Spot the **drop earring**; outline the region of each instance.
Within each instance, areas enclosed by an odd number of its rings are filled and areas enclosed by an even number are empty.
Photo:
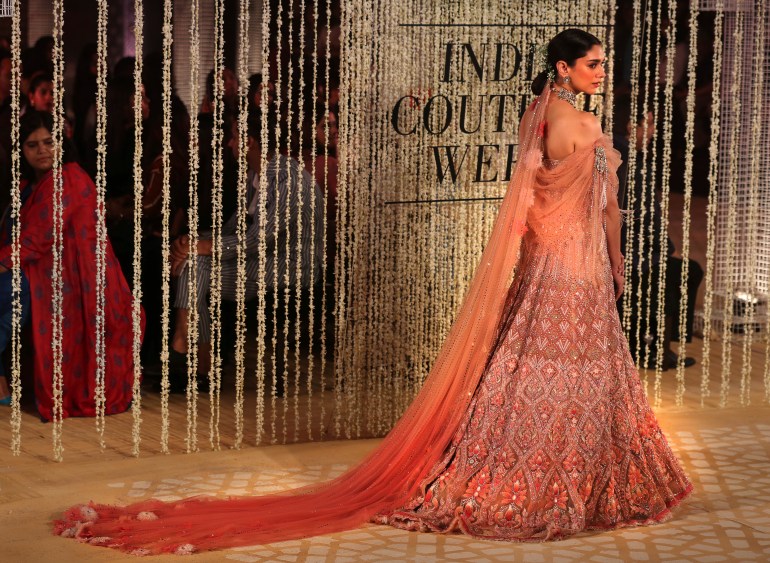
[[[569,76],[565,76],[564,78],[564,82],[565,84],[569,84],[570,83],[570,79]]]

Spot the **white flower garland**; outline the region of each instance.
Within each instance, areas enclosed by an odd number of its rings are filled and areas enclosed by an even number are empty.
[[[300,419],[299,396],[301,376],[301,341],[303,333],[303,325],[301,313],[302,277],[301,245],[300,241],[297,254],[296,269],[297,290],[295,328],[294,334],[295,340],[295,393],[294,410],[295,414],[294,435],[294,442],[299,441],[299,434],[301,426]],[[311,286],[307,289],[309,302],[309,313],[306,337],[309,345],[308,350],[308,365],[306,374],[307,390],[307,410],[306,414],[308,422],[312,419],[312,394],[313,354],[312,349],[314,320],[314,281],[315,252],[311,251],[311,262],[309,266],[311,270]],[[305,75],[305,32],[304,17],[301,17],[299,35],[300,54],[299,59],[299,80],[297,124],[299,131],[298,143],[300,164],[302,164],[302,152],[304,148],[304,129],[305,113],[304,109]],[[311,211],[311,224],[303,227],[302,216],[304,190],[301,183],[298,195],[298,241],[303,240],[303,229],[310,229],[311,235],[311,244],[315,245],[315,232],[313,219],[315,215],[315,179],[314,174],[311,179],[312,189],[309,195]],[[304,16],[306,8],[306,0],[300,0],[298,12]],[[311,135],[314,135],[314,129],[311,129]],[[313,160],[315,155],[310,155]]]
[[[105,324],[106,304],[105,300],[106,282],[106,259],[107,233],[105,209],[106,185],[106,129],[107,111],[106,102],[107,80],[107,0],[97,0],[97,41],[96,120],[96,176],[95,180],[96,194],[96,281],[95,285],[96,301],[95,336],[95,348],[96,364],[94,398],[95,398],[95,422],[99,438],[100,449],[104,451],[105,409],[106,405],[105,386]]]
[[[705,406],[705,398],[710,397],[711,339],[713,311],[712,313],[716,238],[716,215],[718,204],[719,136],[720,132],[721,88],[723,53],[724,0],[717,0],[715,9],[711,120],[711,134],[709,150],[709,190],[707,207],[706,250],[705,286],[703,316],[703,342],[701,388],[701,406]]]
[[[134,144],[133,167],[133,193],[134,199],[133,222],[133,245],[132,335],[133,378],[132,393],[132,454],[138,457],[141,440],[141,374],[142,370],[141,361],[142,331],[141,323],[142,277],[141,247],[142,243],[142,198],[144,191],[142,172],[143,137],[142,91],[144,13],[143,0],[134,0],[134,36],[135,60],[133,76],[134,82]]]
[[[273,187],[276,202],[275,209],[273,234],[276,247],[274,257],[273,281],[272,340],[272,350],[271,354],[272,372],[271,407],[271,427],[270,444],[277,444],[276,431],[277,409],[277,384],[279,376],[277,372],[277,336],[278,306],[281,296],[278,287],[278,254],[277,249],[280,218],[279,214],[279,195],[277,187]],[[283,3],[279,2],[276,16],[277,28],[276,69],[277,71],[275,101],[276,129],[275,134],[280,136],[281,122],[281,109],[283,97],[282,86],[282,31]],[[276,179],[280,173],[280,161],[276,159]],[[287,391],[285,377],[284,378],[284,396]],[[263,144],[263,154],[267,152],[267,146]],[[279,157],[278,151],[276,151],[275,158]],[[267,171],[265,167],[265,176]]]
[[[685,391],[684,363],[686,355],[686,338],[688,294],[689,260],[692,188],[694,139],[695,98],[698,27],[697,19],[699,11],[698,0],[690,0],[690,22],[689,53],[687,70],[688,90],[686,103],[687,107],[685,132],[686,144],[686,153],[684,177],[684,200],[682,220],[683,239],[681,252],[682,266],[680,285],[679,334],[679,346],[676,376],[677,386],[675,400],[676,406],[682,406]]]
[[[53,30],[54,44],[53,53],[54,73],[53,92],[54,102],[53,123],[54,158],[53,171],[53,240],[52,252],[53,256],[51,277],[52,285],[52,331],[51,335],[52,355],[52,389],[53,393],[52,428],[54,459],[61,462],[63,458],[62,429],[63,421],[63,374],[62,370],[63,352],[63,279],[62,275],[63,269],[63,180],[62,171],[64,118],[63,93],[64,60],[63,37],[64,13],[63,0],[53,0],[54,26]]]
[[[290,335],[290,308],[292,288],[290,283],[291,257],[291,250],[290,237],[287,233],[285,244],[284,300],[284,325],[283,330],[284,336],[282,350],[284,371],[283,375],[284,383],[284,399],[282,403],[282,444],[287,443],[289,392],[289,352],[291,348]],[[291,198],[294,186],[291,180],[291,140],[293,105],[293,63],[292,59],[293,41],[293,15],[294,7],[293,0],[288,0],[287,12],[288,18],[288,39],[287,54],[289,62],[287,73],[286,98],[286,123],[288,134],[288,140],[286,167],[286,172],[289,179],[287,193],[287,203],[284,215],[286,232],[289,233],[291,229]],[[298,387],[295,387],[292,402],[298,407]],[[295,296],[298,303],[300,298],[299,287],[295,287]],[[297,236],[297,245],[301,247],[301,237]],[[295,374],[298,373],[299,365],[295,366]],[[298,256],[301,256],[301,248],[298,248]],[[300,280],[296,280],[297,285]]]
[[[309,348],[307,374],[307,400],[306,404],[307,414],[307,439],[313,441],[312,415],[313,393],[314,357],[313,351],[314,331],[313,313],[315,305],[315,254],[314,252],[311,266],[313,274],[309,297],[309,306],[311,313],[310,329],[308,334]],[[315,131],[317,120],[316,102],[317,103],[318,64],[312,64],[312,109],[310,117],[312,124],[310,135],[311,149],[311,175],[314,182],[316,177],[316,155],[317,147]],[[320,434],[324,435],[325,409],[324,403],[325,367],[325,319],[326,295],[324,282],[322,291],[321,302],[322,313],[321,334],[322,342],[319,374],[321,394],[320,408],[321,412],[320,423]],[[320,2],[316,2],[313,11],[312,44],[314,48],[313,59],[317,61],[317,54],[314,49],[318,42],[318,26]],[[325,213],[326,206],[321,210],[315,209],[315,198],[311,198],[311,240],[315,241],[317,234],[315,230],[315,213]],[[322,280],[326,280],[326,245],[324,244],[323,262],[321,272]],[[327,182],[323,181],[324,203],[326,200]],[[300,44],[304,45],[304,25],[302,31]],[[305,0],[301,0],[301,14],[305,9]],[[304,85],[304,57],[302,57],[302,73]],[[300,107],[303,112],[304,104],[301,100]],[[324,230],[326,237],[330,235]],[[304,143],[300,142],[301,148]]]
[[[243,439],[244,415],[243,411],[245,374],[246,308],[246,285],[247,281],[246,270],[247,196],[249,189],[248,183],[247,144],[248,140],[247,129],[248,108],[247,99],[248,84],[249,26],[249,0],[245,0],[240,3],[239,22],[239,45],[238,70],[239,90],[238,137],[239,155],[238,162],[237,247],[236,314],[236,343],[235,348],[236,386],[235,415],[236,429],[235,448],[240,449]]]
[[[649,157],[649,145],[646,141],[648,132],[647,114],[649,110],[649,91],[655,91],[655,98],[653,114],[657,119],[657,104],[658,82],[651,74],[651,53],[660,53],[660,33],[655,33],[655,44],[652,40],[652,10],[648,8],[646,18],[647,36],[644,72],[646,90],[644,94],[642,136],[645,141],[642,147],[642,164],[641,175],[642,195],[639,237],[639,286],[637,290],[637,297],[639,305],[636,338],[637,354],[642,354],[644,371],[644,391],[648,394],[649,380],[648,371],[649,367],[650,347],[652,336],[650,332],[650,321],[652,306],[652,263],[655,238],[654,234],[655,208],[655,191],[647,188],[648,182],[655,182],[656,165],[658,131],[654,127],[652,139],[652,153]],[[642,265],[646,258],[648,266],[646,276]],[[642,338],[640,329],[644,318],[645,333]],[[645,223],[648,227],[645,254]],[[660,15],[660,4],[658,4],[658,15]],[[644,339],[644,348],[640,345]],[[650,201],[646,201],[649,193]],[[642,292],[642,286],[647,290]],[[637,140],[632,138],[631,143]]]
[[[634,0],[633,11],[635,15],[633,27],[633,40],[631,66],[632,76],[638,76],[641,64],[642,20],[640,16],[641,0]],[[636,185],[635,181],[636,165],[636,153],[633,136],[629,141],[629,147],[627,167],[627,207],[632,210],[636,208]],[[625,254],[628,258],[625,262],[625,277],[628,281],[633,279],[633,260],[629,258],[633,256],[635,235],[632,222],[628,221],[625,226],[626,230],[626,239]],[[623,325],[626,338],[628,341],[631,335],[632,303],[633,288],[629,288],[623,295]],[[631,99],[630,118],[633,124],[636,125],[637,104],[638,96],[638,81],[631,80]],[[639,363],[637,358],[637,368]]]
[[[168,337],[170,306],[170,243],[169,226],[170,204],[170,192],[171,114],[171,75],[170,68],[172,52],[173,31],[172,26],[172,0],[163,0],[163,25],[162,29],[163,41],[163,84],[162,103],[163,115],[162,136],[163,140],[162,149],[162,166],[163,170],[162,189],[162,294],[163,306],[161,320],[162,343],[161,348],[162,374],[161,410],[162,416],[161,439],[161,453],[169,453],[168,445],[169,419],[169,344]]]
[[[11,367],[11,449],[14,456],[20,455],[21,441],[21,411],[20,407],[21,393],[21,327],[22,315],[21,292],[22,283],[20,257],[21,243],[20,239],[21,231],[20,217],[21,205],[21,193],[18,187],[21,181],[20,164],[21,155],[19,123],[20,101],[21,58],[21,9],[20,0],[15,0],[13,6],[11,47],[12,53],[11,94],[11,140],[12,144],[11,157],[11,218],[13,222],[12,229],[12,278],[13,298],[12,302]]]
[[[197,374],[199,362],[197,344],[199,336],[199,314],[197,306],[198,277],[196,260],[192,257],[188,263],[188,344],[188,354],[186,399],[187,419],[186,452],[198,451],[198,401]],[[199,181],[199,118],[195,106],[190,114],[189,158],[190,166],[189,191],[190,207],[188,212],[189,244],[191,249],[197,249],[199,221],[199,201],[198,197]],[[197,104],[200,97],[199,79],[200,63],[200,8],[198,0],[191,0],[190,45],[190,80],[192,100]]]
[[[660,249],[666,248],[668,238],[670,179],[669,173],[671,162],[672,109],[673,87],[673,70],[675,54],[676,30],[676,0],[670,0],[669,5],[669,19],[666,54],[666,72],[664,114],[664,137],[663,148],[660,238]],[[662,401],[662,374],[665,316],[665,284],[667,265],[665,260],[660,260],[658,273],[657,328],[656,371],[654,389],[654,404],[658,408]]]
[[[265,366],[266,358],[266,302],[265,298],[267,290],[266,275],[266,242],[267,216],[264,204],[267,192],[267,180],[266,176],[268,135],[267,131],[269,103],[270,59],[270,29],[271,13],[269,0],[262,0],[262,30],[261,34],[262,46],[262,60],[261,71],[263,78],[260,97],[261,101],[261,156],[259,182],[259,195],[258,204],[261,212],[257,214],[259,225],[257,263],[258,261],[257,298],[258,323],[257,330],[256,385],[257,389],[256,414],[256,438],[257,444],[261,442],[265,433],[265,396],[266,374]]]
[[[760,156],[762,124],[762,98],[766,78],[764,54],[765,52],[767,7],[766,0],[757,0],[754,13],[754,68],[752,74],[752,89],[751,156],[749,190],[747,233],[748,237],[748,249],[746,278],[749,284],[744,288],[752,300],[757,296],[759,290],[756,276],[758,267],[757,262],[759,254],[757,234],[760,228],[758,217],[760,185],[759,184]],[[751,402],[750,392],[751,388],[751,360],[756,310],[759,300],[755,305],[753,300],[748,302],[743,349],[740,402],[742,406],[748,406]],[[770,357],[770,345],[765,335],[766,351],[766,364]]]
[[[223,134],[224,92],[223,73],[225,69],[224,58],[224,17],[225,5],[224,0],[215,0],[215,39],[214,90],[214,120],[212,134],[213,165],[212,184],[212,235],[210,301],[209,308],[211,323],[209,387],[210,409],[209,429],[210,445],[213,450],[220,450],[220,434],[219,430],[220,414],[221,370],[221,327],[222,274],[221,261],[223,214],[222,209],[223,187]],[[191,249],[191,255],[195,255],[196,249]],[[188,347],[197,345],[191,342]]]
[[[729,161],[727,215],[728,213],[727,234],[725,244],[725,271],[726,271],[722,314],[723,318],[722,333],[722,378],[720,394],[720,406],[725,408],[728,399],[730,384],[732,353],[733,303],[735,283],[733,273],[735,258],[737,207],[737,176],[738,172],[737,151],[731,151]],[[732,67],[731,88],[732,105],[731,109],[736,116],[741,115],[742,107],[741,91],[740,87],[743,73],[744,13],[741,9],[735,11],[734,48],[734,58]],[[735,119],[730,132],[730,140],[731,146],[737,146],[739,138],[741,124],[739,119]]]

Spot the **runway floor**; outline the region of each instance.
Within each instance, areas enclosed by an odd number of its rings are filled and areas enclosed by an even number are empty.
[[[770,560],[770,407],[764,401],[761,377],[753,377],[751,407],[717,408],[714,396],[701,408],[694,394],[688,394],[686,407],[671,406],[674,387],[673,372],[665,372],[663,408],[656,410],[662,425],[694,484],[695,493],[667,522],[650,527],[581,535],[562,541],[537,544],[515,544],[480,541],[462,536],[412,533],[381,526],[371,526],[343,533],[276,544],[193,555],[191,560],[256,562],[269,561],[528,561],[697,561],[701,563]],[[255,447],[248,445],[236,452],[223,440],[223,451],[182,452],[184,429],[171,423],[172,454],[159,454],[156,434],[144,433],[143,454],[138,459],[130,456],[130,413],[108,417],[107,448],[99,453],[92,419],[65,420],[65,462],[52,462],[49,424],[42,424],[31,414],[25,413],[22,423],[23,455],[14,458],[10,452],[10,427],[5,416],[0,423],[0,529],[4,530],[0,560],[20,563],[46,561],[68,562],[134,560],[131,556],[51,536],[50,521],[67,506],[86,501],[126,503],[151,497],[174,499],[198,494],[237,495],[275,491],[335,477],[376,446],[379,440],[331,441]],[[144,399],[143,427],[150,429],[159,427],[159,402],[156,395],[147,394]],[[687,370],[688,388],[695,392],[700,369]],[[170,555],[147,560],[172,560]],[[224,419],[233,416],[222,410]]]

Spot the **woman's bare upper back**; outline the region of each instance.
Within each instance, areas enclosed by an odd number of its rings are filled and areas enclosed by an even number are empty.
[[[545,113],[546,126],[544,142],[544,157],[553,160],[562,160],[574,152],[589,146],[601,136],[602,132],[600,123],[596,116],[590,113],[577,110],[567,101],[556,99],[551,101]]]

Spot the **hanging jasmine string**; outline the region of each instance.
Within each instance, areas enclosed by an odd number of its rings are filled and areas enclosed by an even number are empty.
[[[315,302],[315,262],[316,258],[314,252],[311,267],[313,275],[309,297],[310,319],[310,329],[308,339],[311,344],[308,356],[307,387],[307,432],[308,440],[313,441],[312,412],[314,362],[313,345],[313,313]],[[322,313],[321,330],[321,352],[319,373],[320,387],[320,402],[319,435],[323,438],[324,432],[325,413],[324,398],[325,374],[325,314]],[[315,47],[312,68],[312,89],[311,100],[312,104],[311,117],[313,127],[317,122],[317,94],[318,74],[317,53]],[[314,127],[310,134],[311,151],[311,175],[315,182],[316,174],[316,159],[317,145]],[[318,26],[320,3],[315,3],[313,7],[313,21],[312,46],[318,45]],[[315,222],[316,213],[324,212],[326,208],[319,210],[315,208],[315,197],[311,201],[311,240],[316,241]],[[325,280],[325,262],[326,252],[323,253],[324,259],[321,271],[322,280]],[[325,312],[325,301],[322,296],[321,309]],[[300,42],[304,46],[304,26],[302,26],[303,37]],[[324,202],[326,191],[326,183],[324,179]],[[301,11],[304,13],[305,0]],[[302,57],[302,62],[304,66],[304,57]],[[324,249],[328,247],[324,243]],[[326,295],[324,290],[322,295]],[[327,232],[323,229],[323,233]]]
[[[682,218],[683,241],[681,250],[682,268],[680,283],[680,305],[678,322],[679,328],[679,345],[676,377],[677,385],[675,404],[680,407],[683,403],[685,390],[684,365],[686,353],[686,347],[688,292],[689,262],[692,187],[694,136],[695,97],[698,27],[698,19],[699,8],[697,0],[690,0],[690,19],[689,24],[690,34],[688,66],[687,73],[688,83],[686,123],[685,131],[686,145],[685,173],[684,182],[684,202]]]
[[[256,413],[256,443],[260,443],[265,433],[265,389],[267,385],[265,365],[267,360],[266,355],[266,341],[267,337],[266,322],[266,303],[265,296],[267,291],[266,264],[267,209],[264,205],[264,200],[258,199],[260,212],[256,215],[259,223],[257,263],[257,312],[258,320],[257,329],[256,384],[257,390]],[[259,198],[266,197],[267,191],[267,181],[265,172],[267,168],[268,124],[268,113],[271,109],[270,105],[269,82],[271,77],[270,62],[270,29],[271,13],[269,0],[262,0],[262,28],[261,32],[262,48],[262,57],[261,70],[263,78],[260,95],[261,103],[261,136],[260,140],[261,154],[259,182]]]
[[[301,283],[302,277],[302,262],[303,224],[302,220],[303,210],[303,183],[302,172],[299,170],[296,188],[296,203],[297,207],[296,224],[296,260],[290,266],[294,268],[295,278],[294,288],[295,306],[294,314],[295,324],[294,329],[291,333],[291,342],[287,337],[285,345],[287,352],[292,348],[289,344],[293,344],[293,379],[294,391],[292,401],[292,408],[294,412],[293,441],[298,442],[299,436],[300,420],[299,416],[300,366],[300,336],[302,332],[301,317],[301,305],[303,290]],[[295,126],[294,119],[294,90],[295,86],[294,65],[290,63],[288,73],[288,113],[287,120],[290,131],[297,127],[301,138],[302,126],[301,115]],[[289,0],[289,60],[294,61],[294,0]],[[289,318],[292,312],[287,301],[286,314],[286,330],[289,330]],[[287,222],[290,221],[290,201],[292,197],[287,202]],[[287,262],[290,258],[289,237],[287,237]],[[288,406],[288,392],[284,404],[284,411]],[[287,279],[290,279],[289,268],[287,263]],[[302,52],[298,60],[304,60]],[[299,141],[300,153],[302,145],[300,137]],[[300,41],[300,49],[304,45]],[[301,95],[301,87],[299,93]]]
[[[97,0],[97,27],[96,132],[96,175],[95,179],[96,195],[96,271],[95,290],[96,296],[95,341],[96,368],[95,375],[95,420],[101,451],[105,448],[104,440],[106,399],[105,394],[105,328],[106,254],[107,236],[105,210],[106,182],[106,99],[107,77],[107,13],[108,9],[106,0]]]
[[[247,92],[248,88],[249,22],[249,0],[240,2],[239,25],[238,80],[239,81],[238,142],[239,149],[238,156],[237,246],[236,251],[237,270],[236,287],[236,341],[235,352],[236,386],[235,412],[236,434],[234,448],[240,449],[243,438],[244,416],[243,412],[244,394],[246,324],[246,262],[247,248],[246,243],[247,223],[248,167],[247,158],[248,140],[247,121],[248,115]]]
[[[631,69],[632,76],[638,76],[641,63],[642,20],[640,0],[634,0],[633,6],[634,20],[633,36],[632,40],[633,46],[632,50]],[[632,210],[636,209],[636,184],[634,180],[636,173],[636,150],[629,150],[626,177],[627,208]],[[638,304],[632,304],[633,286],[629,291],[625,291],[623,297],[623,326],[626,339],[630,340],[631,333],[632,307],[638,310]],[[625,223],[626,235],[625,256],[630,257],[634,255],[634,249],[635,233],[633,227],[633,221]],[[638,87],[638,81],[631,81],[631,101],[630,116],[633,121],[637,113]],[[633,280],[634,260],[629,258],[625,262],[625,279]],[[640,366],[637,356],[636,368]]]
[[[54,96],[53,130],[52,134],[54,146],[53,183],[53,243],[52,247],[53,261],[51,276],[52,284],[52,323],[51,334],[52,356],[52,390],[53,394],[52,431],[54,458],[57,462],[63,460],[62,428],[63,424],[63,375],[62,371],[63,351],[62,345],[63,335],[63,279],[62,275],[63,235],[63,180],[62,171],[64,115],[63,98],[64,57],[63,46],[63,35],[64,13],[63,0],[54,0],[53,5],[54,26],[53,30],[54,44],[53,54],[54,70],[53,92]]]
[[[666,57],[666,72],[664,114],[663,171],[661,202],[660,242],[660,248],[666,248],[669,218],[668,212],[669,206],[670,180],[668,173],[671,161],[671,152],[673,85],[673,63],[675,55],[676,29],[676,0],[671,0],[669,4],[669,24],[666,30],[667,34]],[[667,265],[665,260],[661,260],[658,271],[657,326],[656,374],[654,388],[654,407],[659,407],[662,401],[662,376],[665,316],[665,284]]]
[[[133,166],[133,243],[132,316],[132,351],[133,365],[132,406],[132,455],[138,456],[141,439],[141,373],[142,369],[141,362],[142,328],[141,323],[142,311],[141,307],[142,295],[141,277],[142,273],[141,265],[142,231],[141,227],[142,215],[142,197],[144,189],[142,182],[142,134],[143,130],[142,109],[143,86],[142,81],[143,59],[143,37],[144,19],[143,0],[134,0],[134,37],[135,59],[133,75],[134,83],[134,143]]]
[[[188,453],[198,451],[198,401],[197,374],[199,362],[197,344],[199,337],[199,314],[197,304],[198,280],[196,262],[190,259],[188,267],[188,327],[188,357],[186,398],[187,418],[186,449]],[[199,125],[198,112],[194,111],[190,115],[189,160],[190,164],[188,225],[189,229],[189,244],[191,249],[197,249],[198,244],[199,212],[198,190],[199,186]],[[191,98],[196,104],[200,98],[199,87],[200,52],[200,10],[198,0],[191,0],[190,47],[190,74]]]
[[[220,428],[221,349],[222,252],[222,237],[223,215],[222,205],[223,189],[223,137],[224,93],[223,74],[225,69],[224,60],[224,0],[215,0],[215,30],[214,101],[214,118],[212,134],[213,169],[212,180],[212,236],[209,316],[211,320],[209,386],[210,413],[209,426],[209,435],[211,450],[220,450]]]
[[[640,210],[637,255],[638,259],[636,293],[637,309],[637,319],[635,337],[635,355],[637,368],[643,366],[643,382],[646,394],[648,393],[649,341],[649,325],[645,325],[646,335],[641,334],[642,318],[649,315],[650,303],[644,300],[644,273],[645,245],[644,226],[652,221],[652,217],[647,219],[648,209],[647,196],[649,192],[649,208],[650,216],[654,215],[654,187],[647,182],[648,162],[647,142],[649,125],[646,118],[648,109],[647,101],[650,85],[650,64],[652,41],[652,12],[647,5],[645,12],[645,49],[643,95],[643,101],[641,114],[643,118],[642,130],[643,134],[642,156],[639,168]],[[632,146],[628,149],[636,153],[640,148],[633,146],[636,142],[636,131],[639,125],[636,113],[630,117],[633,126],[629,141]],[[650,259],[646,270],[650,272],[652,263]],[[636,183],[636,173],[630,181]],[[642,348],[642,335],[645,342],[644,351]]]
[[[304,140],[305,100],[304,96],[306,83],[305,78],[305,17],[299,19],[299,61],[298,112],[299,135],[298,142],[300,158],[304,149]],[[301,313],[301,301],[298,295],[296,302],[295,335],[295,425],[294,442],[298,441],[301,427],[300,419],[299,396],[301,381],[300,359],[301,351],[301,339],[304,332]],[[312,350],[314,319],[313,299],[315,252],[311,252],[311,262],[308,266],[311,270],[311,279],[309,288],[307,288],[309,304],[308,327],[306,332],[309,345],[308,350],[307,392],[308,396],[306,416],[308,421],[312,420],[312,414],[310,398],[312,392],[313,354]],[[298,246],[296,266],[297,289],[302,290],[301,282],[302,262],[301,242],[304,238],[303,229],[308,229],[311,235],[309,239],[311,244],[315,245],[314,227],[313,220],[315,216],[315,175],[311,179],[312,190],[310,196],[311,218],[311,225],[304,226],[302,221],[303,197],[303,190],[299,189],[298,206]],[[304,15],[306,11],[306,5],[305,0],[300,0],[299,13]],[[312,435],[308,433],[308,440]]]
[[[280,207],[279,202],[279,191],[277,185],[271,188],[275,200],[273,237],[276,242],[273,260],[273,292],[272,329],[272,353],[271,358],[272,366],[271,427],[270,444],[277,443],[276,431],[277,411],[277,388],[279,377],[283,377],[283,373],[278,374],[277,350],[278,342],[277,334],[278,330],[278,309],[282,296],[279,286],[278,272],[279,268],[279,261],[277,245],[279,240],[278,234],[281,218],[279,214]],[[276,91],[274,104],[276,119],[276,129],[274,133],[280,141],[281,120],[281,108],[283,99],[282,82],[282,46],[283,42],[282,33],[283,3],[279,1],[276,16],[277,33],[276,64]],[[277,150],[271,165],[275,167],[276,178],[281,174],[279,155]],[[284,397],[286,392],[285,377],[283,381]]]
[[[715,11],[714,32],[714,42],[711,117],[711,135],[709,149],[709,172],[708,176],[709,190],[707,207],[706,246],[705,290],[704,295],[703,318],[703,342],[701,388],[701,407],[705,406],[705,398],[710,397],[711,338],[713,315],[712,306],[713,302],[714,262],[715,248],[716,214],[718,203],[717,186],[718,182],[719,144],[721,101],[721,91],[723,40],[724,0],[717,0]]]
[[[284,300],[284,323],[283,332],[284,336],[282,345],[283,359],[284,400],[282,402],[282,444],[287,443],[288,425],[288,408],[290,400],[289,387],[289,353],[292,349],[290,328],[291,308],[291,296],[293,290],[296,300],[300,297],[297,286],[299,280],[295,280],[295,285],[292,289],[291,278],[291,237],[286,235],[285,246]],[[289,62],[287,70],[286,87],[286,125],[287,131],[292,131],[293,123],[293,38],[293,0],[288,0],[288,32],[287,55]],[[291,145],[291,135],[289,134],[287,151],[286,170],[288,181],[284,216],[286,232],[289,233],[291,229],[291,201],[296,194],[291,193],[298,187],[292,181]],[[296,387],[291,400],[295,406],[298,402],[298,390]],[[301,239],[298,235],[297,245]]]
[[[21,234],[20,213],[22,203],[20,189],[11,189],[12,250],[12,313],[11,336],[11,449],[14,456],[20,455],[21,441],[21,411],[20,407],[21,393],[21,331],[22,311],[21,294],[22,282],[20,258],[21,244]],[[21,155],[19,123],[20,103],[19,89],[21,76],[21,9],[20,0],[15,0],[13,4],[11,48],[12,52],[11,63],[11,186],[19,186],[21,181],[20,164]]]
[[[764,85],[767,77],[764,56],[765,51],[767,7],[766,0],[758,0],[755,6],[754,43],[754,68],[752,73],[751,150],[747,231],[748,239],[748,251],[746,273],[747,285],[743,288],[748,297],[745,334],[743,345],[743,357],[741,377],[741,389],[740,400],[741,406],[748,406],[751,402],[751,361],[756,311],[758,303],[757,262],[760,252],[757,242],[759,229],[758,218],[760,183],[760,158],[762,122],[762,109]]]
[[[722,377],[720,393],[720,407],[726,407],[730,386],[732,355],[733,301],[735,286],[734,279],[737,211],[738,151],[730,151],[728,170],[727,228],[725,246],[725,268],[722,316]],[[734,116],[741,116],[742,107],[741,85],[743,77],[744,11],[739,9],[735,14],[735,26],[733,35],[734,47],[730,93],[732,100],[731,110]],[[740,137],[741,120],[734,118],[730,132],[730,146],[736,146]]]
[[[653,252],[655,245],[655,217],[657,210],[655,199],[654,187],[657,183],[658,141],[659,132],[658,127],[654,127],[652,136],[651,145],[652,152],[649,161],[649,176],[650,204],[648,209],[649,217],[647,224],[647,264],[653,264]],[[645,281],[646,293],[644,299],[645,306],[644,311],[644,327],[645,325],[644,348],[645,368],[650,369],[649,360],[651,356],[651,346],[654,340],[651,330],[651,322],[653,305],[652,300],[653,268],[649,267],[646,272]],[[654,93],[652,111],[653,119],[658,120],[660,89],[660,65],[656,63],[651,88]],[[655,35],[654,53],[660,53],[661,45],[661,32],[658,26]],[[659,23],[662,19],[662,4],[658,3],[655,20]],[[645,388],[648,380],[645,372]]]
[[[171,78],[170,69],[172,40],[172,0],[164,0],[163,9],[163,49],[164,57],[162,70],[163,74],[163,82],[162,101],[163,117],[162,134],[163,138],[162,153],[162,167],[163,171],[162,186],[162,292],[163,306],[161,320],[161,329],[162,333],[161,352],[162,371],[161,380],[161,413],[162,417],[161,438],[161,453],[169,453],[168,443],[169,421],[169,344],[168,340],[170,291],[170,242],[169,238],[170,162],[170,138],[171,116],[170,110],[171,94]]]
[[[349,260],[348,236],[338,236],[335,266],[335,355],[334,382],[334,437],[341,438],[341,425],[343,412],[344,396],[342,373],[352,373],[351,364],[352,348],[348,348],[347,318],[348,280],[346,264]],[[348,116],[353,119],[353,111],[348,112],[351,82],[351,60],[355,52],[348,52],[348,43],[353,40],[350,31],[349,10],[343,10],[340,26],[340,47],[341,51],[340,86],[339,159],[337,233],[349,233],[346,195],[348,176],[347,148],[351,139],[349,137]],[[327,51],[325,85],[327,85],[326,93],[328,97],[329,71],[329,54],[327,41]],[[327,0],[327,38],[329,31],[331,16],[330,0]],[[328,102],[324,108],[328,113]]]

